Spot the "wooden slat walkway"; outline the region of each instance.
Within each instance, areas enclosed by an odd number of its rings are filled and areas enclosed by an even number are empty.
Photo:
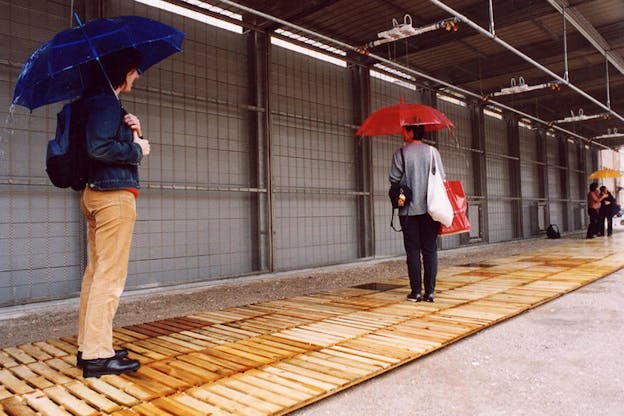
[[[123,416],[146,415],[281,415],[289,412],[392,369],[494,324],[569,292],[620,269],[624,264],[624,254],[619,246],[624,238],[617,235],[609,239],[578,240],[555,248],[526,253],[470,265],[449,267],[439,271],[435,303],[413,303],[405,301],[408,290],[407,278],[394,279],[367,285],[153,322],[115,329],[115,346],[129,349],[131,358],[141,360],[142,367],[136,374],[83,379],[75,366],[76,338],[50,339],[0,350],[0,415],[86,415],[107,414]]]

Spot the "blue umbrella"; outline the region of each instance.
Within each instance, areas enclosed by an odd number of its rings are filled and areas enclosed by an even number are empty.
[[[137,16],[122,16],[111,18],[103,18],[94,20],[82,25],[78,19],[79,26],[59,32],[53,38],[36,49],[26,61],[17,79],[12,103],[23,106],[31,110],[47,104],[78,98],[83,93],[85,70],[80,68],[85,64],[111,53],[130,47],[138,49],[142,55],[142,63],[138,70],[142,72],[174,53],[180,51],[184,33],[172,27],[151,19]]]

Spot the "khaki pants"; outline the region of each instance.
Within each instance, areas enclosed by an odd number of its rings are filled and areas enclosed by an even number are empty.
[[[78,350],[83,352],[82,359],[108,358],[114,355],[112,331],[113,319],[117,309],[120,296],[123,291],[127,274],[129,255],[133,230],[136,218],[136,202],[133,194],[126,190],[94,191],[87,187],[82,193],[81,208],[87,220],[88,236],[88,261],[83,278],[80,299],[78,343]]]

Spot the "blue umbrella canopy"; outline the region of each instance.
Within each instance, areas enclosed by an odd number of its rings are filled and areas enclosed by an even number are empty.
[[[32,110],[43,105],[78,98],[82,94],[85,84],[85,75],[84,65],[105,55],[133,46],[140,51],[143,59],[139,71],[142,72],[174,53],[180,51],[184,33],[170,26],[148,18],[137,16],[121,16],[119,17],[97,19],[76,27],[59,32],[53,38],[36,49],[26,61],[17,79],[12,103]]]

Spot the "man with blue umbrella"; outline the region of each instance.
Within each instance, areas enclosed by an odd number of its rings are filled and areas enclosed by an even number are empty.
[[[140,193],[138,167],[142,159],[150,154],[150,143],[142,137],[141,123],[138,117],[125,111],[119,99],[119,94],[130,92],[140,72],[180,49],[183,33],[162,23],[136,16],[126,16],[112,19],[99,19],[59,33],[35,51],[28,59],[18,78],[13,103],[32,109],[49,103],[78,98],[71,106],[70,140],[77,144],[79,152],[86,161],[86,185],[81,196],[81,208],[86,218],[88,234],[88,260],[81,287],[79,321],[77,367],[82,368],[84,377],[97,377],[110,374],[123,374],[136,371],[140,366],[139,361],[128,358],[128,350],[113,348],[113,320],[126,280],[131,241],[136,217],[136,199]]]

